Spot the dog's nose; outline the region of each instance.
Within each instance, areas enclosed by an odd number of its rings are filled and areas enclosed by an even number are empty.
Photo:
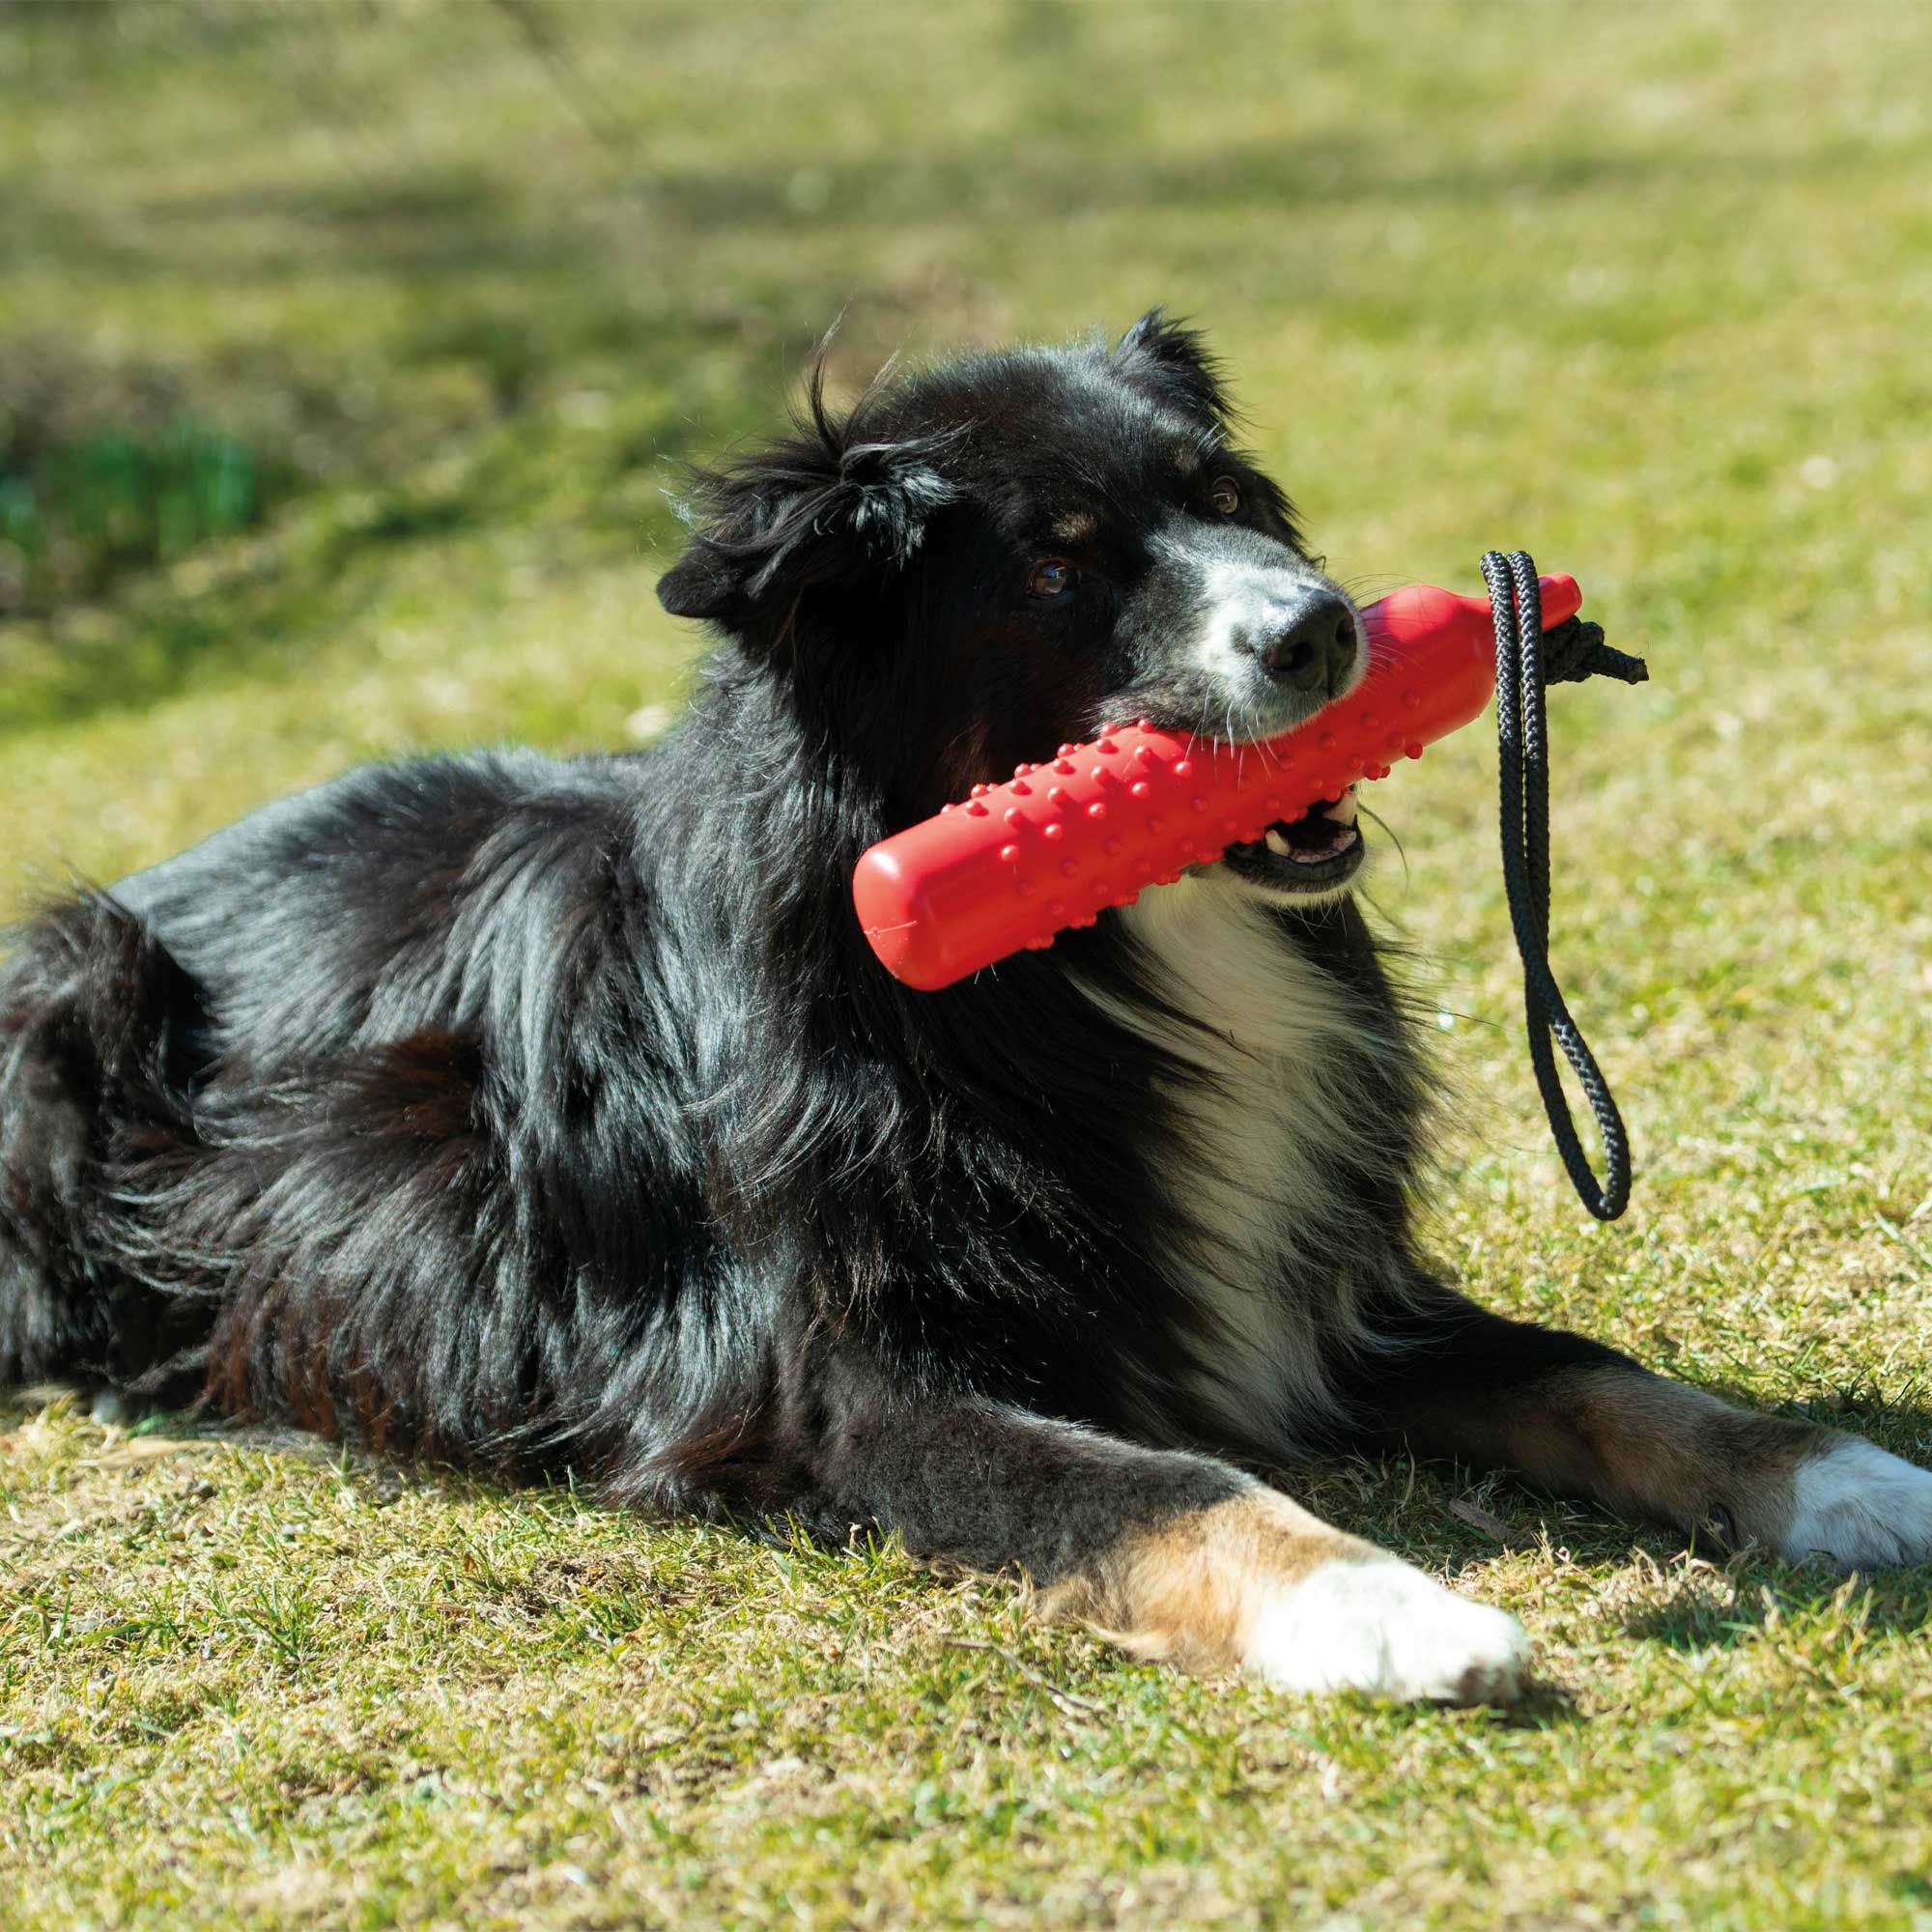
[[[1271,680],[1298,691],[1336,695],[1354,661],[1357,649],[1356,620],[1350,606],[1337,594],[1325,593],[1299,608],[1284,627],[1257,646],[1260,663]]]

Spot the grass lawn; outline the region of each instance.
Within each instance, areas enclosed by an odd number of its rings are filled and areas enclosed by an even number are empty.
[[[508,737],[582,748],[647,734],[676,699],[696,641],[655,606],[678,461],[776,422],[786,379],[840,308],[843,380],[893,351],[1121,326],[1159,300],[1208,325],[1332,568],[1367,594],[1418,577],[1468,586],[1491,542],[1577,572],[1613,641],[1650,656],[1653,683],[1556,694],[1556,960],[1634,1122],[1637,1206],[1604,1232],[1570,1199],[1535,1109],[1493,844],[1492,742],[1479,726],[1379,788],[1406,859],[1384,848],[1373,894],[1414,952],[1461,1094],[1435,1245],[1482,1298],[1595,1332],[1700,1385],[1841,1421],[1932,1463],[1932,13],[1888,0],[1774,7],[549,7],[506,5],[0,8],[0,911],[74,869],[111,878],[276,795],[375,755]],[[1009,1592],[928,1577],[889,1548],[832,1558],[263,1439],[99,1427],[45,1390],[0,1408],[0,1927],[944,1924],[1932,1927],[1932,1572],[1856,1577],[1694,1553],[1508,1485],[1394,1463],[1296,1476],[1311,1504],[1525,1619],[1548,1688],[1515,1716],[1302,1702],[1129,1663],[1080,1633],[1032,1631]],[[112,490],[207,451],[230,485],[187,481],[149,528]]]

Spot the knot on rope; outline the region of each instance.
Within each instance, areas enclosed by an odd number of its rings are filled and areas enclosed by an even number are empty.
[[[1554,1141],[1572,1181],[1588,1211],[1605,1222],[1619,1217],[1628,1205],[1632,1177],[1630,1142],[1614,1097],[1570,1011],[1548,963],[1549,883],[1548,737],[1545,688],[1601,674],[1633,684],[1647,680],[1645,662],[1606,646],[1601,627],[1573,617],[1546,634],[1542,628],[1539,580],[1532,559],[1523,552],[1491,552],[1480,562],[1491,599],[1495,637],[1502,859],[1512,926],[1523,969],[1525,1012],[1532,1064]],[[1605,1171],[1601,1184],[1579,1141],[1555,1063],[1553,1046],[1560,1046],[1589,1102],[1604,1149]]]
[[[1606,646],[1601,625],[1573,616],[1542,635],[1543,685],[1579,681],[1592,676],[1608,676],[1629,685],[1648,681],[1646,661]]]

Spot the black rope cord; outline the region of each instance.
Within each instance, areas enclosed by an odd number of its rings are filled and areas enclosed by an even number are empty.
[[[1620,1217],[1628,1205],[1632,1177],[1629,1139],[1613,1095],[1563,998],[1548,963],[1549,882],[1548,730],[1546,686],[1603,674],[1633,684],[1647,680],[1645,662],[1605,646],[1601,627],[1573,617],[1545,635],[1542,628],[1539,580],[1528,554],[1488,552],[1480,562],[1491,598],[1495,636],[1502,860],[1511,921],[1523,970],[1528,1043],[1539,1089],[1559,1154],[1587,1211],[1605,1222]],[[1601,1184],[1581,1146],[1556,1066],[1552,1039],[1571,1065],[1593,1112],[1605,1151],[1605,1175]]]

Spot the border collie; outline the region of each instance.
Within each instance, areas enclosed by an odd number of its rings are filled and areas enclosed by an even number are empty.
[[[615,1500],[763,1523],[790,1518],[833,1542],[876,1527],[926,1559],[1031,1578],[1044,1607],[1193,1668],[1239,1667],[1274,1686],[1455,1700],[1510,1699],[1529,1676],[1521,1628],[1304,1509],[1243,1466],[1409,1446],[1740,1546],[1866,1566],[1932,1554],[1932,1474],[1807,1421],[1742,1412],[1584,1339],[1487,1314],[1447,1284],[1411,1233],[1431,1113],[1426,1061],[1351,892],[1366,850],[1351,797],[1332,801],[1079,930],[936,995],[902,989],[867,951],[848,893],[863,849],[999,772],[1122,714],[1237,742],[1280,732],[1352,686],[1364,664],[1356,609],[1309,554],[1283,493],[1234,444],[1224,384],[1198,338],[1152,312],[1118,341],[982,355],[881,383],[841,414],[814,378],[795,435],[698,478],[689,548],[658,587],[667,610],[712,627],[700,693],[669,738],[647,753],[564,760],[509,751],[364,769],[260,811],[176,859],[28,923],[0,977],[0,1381],[60,1378],[140,1401],[278,1418],[388,1452],[526,1476],[570,1469]]]

